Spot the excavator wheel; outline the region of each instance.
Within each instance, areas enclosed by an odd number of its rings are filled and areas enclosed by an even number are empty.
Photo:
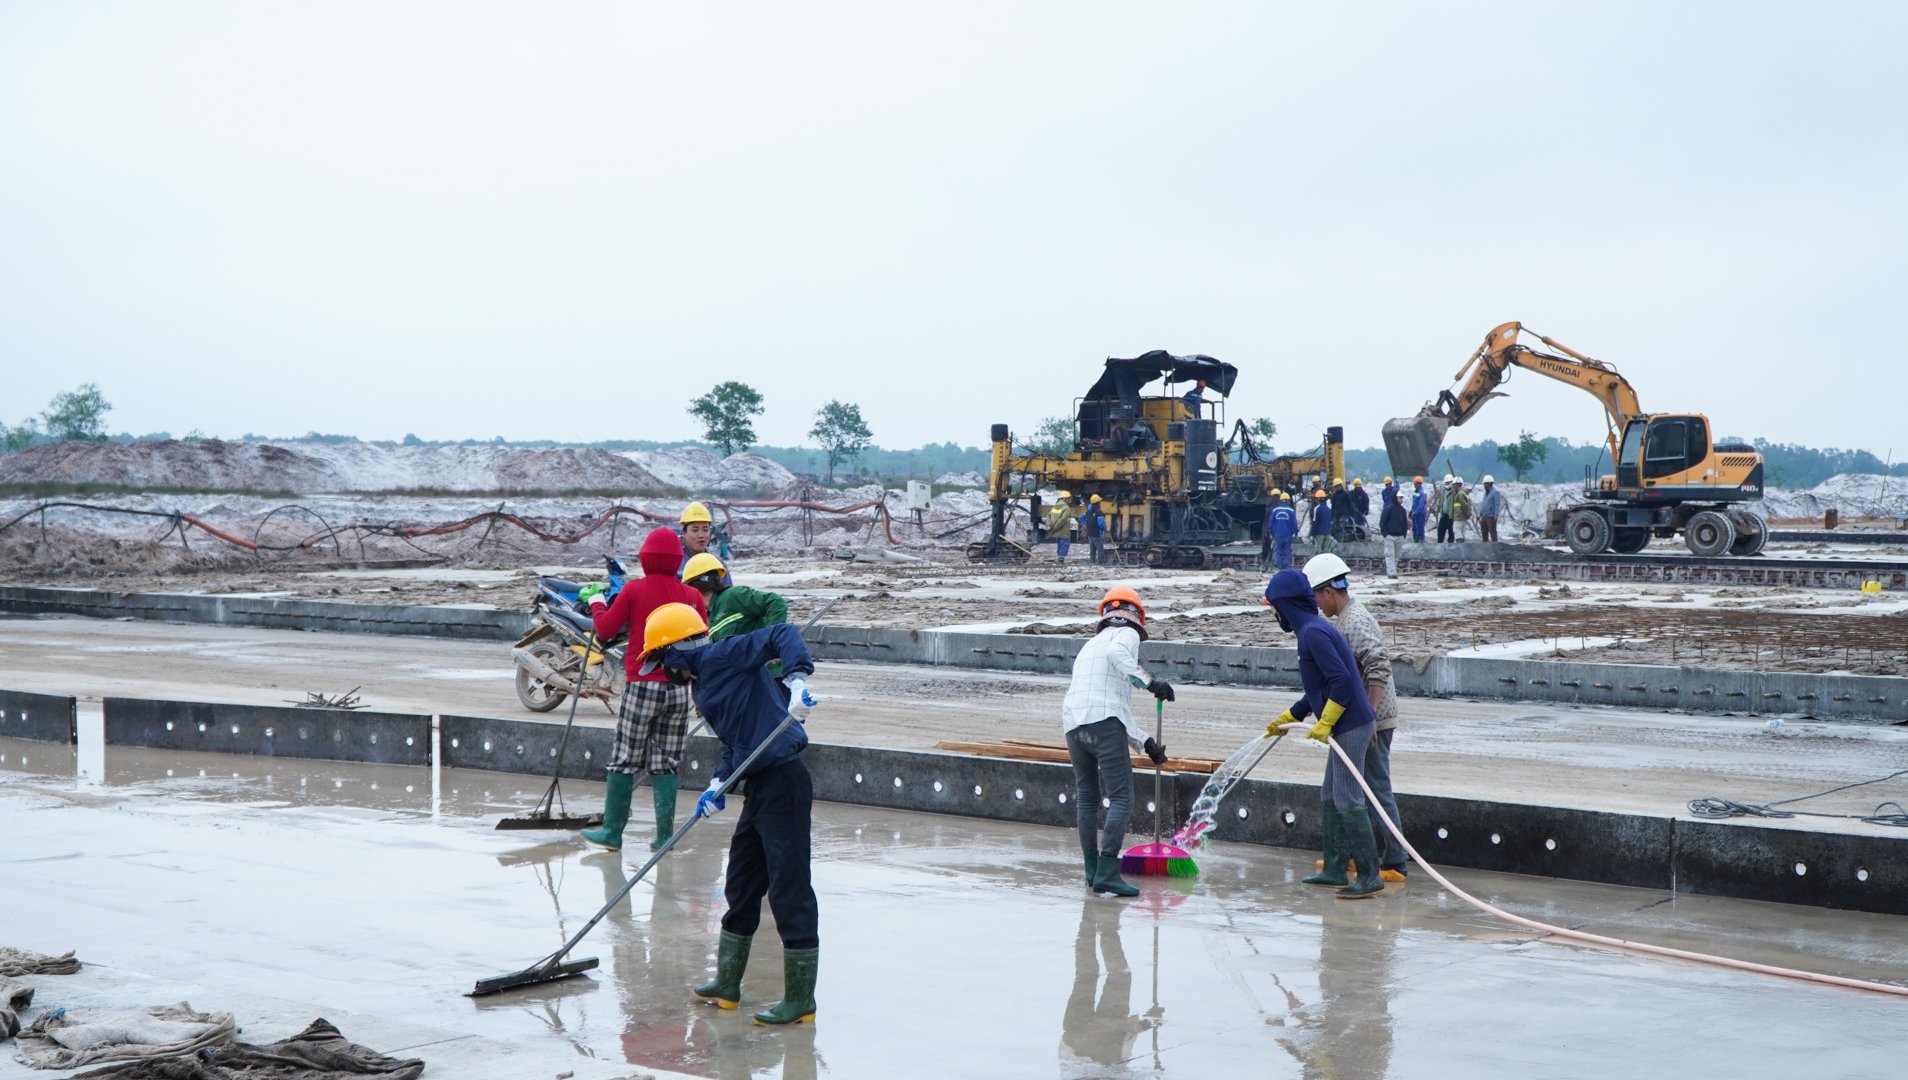
[[[1580,509],[1570,513],[1565,522],[1564,530],[1566,542],[1573,552],[1582,555],[1599,554],[1609,549],[1613,531],[1609,521],[1603,514],[1593,509]]]
[[[1729,549],[1730,554],[1736,556],[1752,556],[1760,553],[1768,539],[1769,529],[1766,521],[1752,511],[1738,511],[1729,515],[1736,528],[1736,537]]]
[[[1170,545],[1156,544],[1148,547],[1143,556],[1147,566],[1154,568],[1181,569],[1199,569],[1205,566],[1208,554],[1204,548],[1192,545]]]
[[[1692,554],[1704,557],[1717,557],[1729,553],[1736,539],[1736,528],[1725,514],[1715,511],[1702,511],[1692,516],[1685,527],[1685,541]]]
[[[1615,553],[1632,554],[1641,551],[1647,546],[1651,538],[1650,530],[1646,528],[1625,527],[1613,529],[1610,549]]]

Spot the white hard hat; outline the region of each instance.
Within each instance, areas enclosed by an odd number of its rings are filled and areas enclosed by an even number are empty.
[[[1317,555],[1307,561],[1303,567],[1303,571],[1312,587],[1316,589],[1338,581],[1349,576],[1349,567],[1340,556],[1329,552]]]
[[[1487,474],[1482,479],[1481,483],[1490,484],[1494,483],[1494,476]]]
[[[1448,473],[1443,478],[1443,482],[1447,484],[1454,482],[1456,477]]]

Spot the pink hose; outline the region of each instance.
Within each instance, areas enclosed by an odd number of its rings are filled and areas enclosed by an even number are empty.
[[[1329,744],[1367,795],[1372,810],[1415,862],[1448,891],[1472,906],[1511,923],[1561,937],[1596,945],[1655,956],[1700,962],[1737,970],[1907,997],[1908,987],[1848,978],[1744,961],[1702,953],[1612,938],[1556,926],[1509,913],[1472,896],[1451,882],[1420,856],[1385,813],[1359,767],[1333,739]]]

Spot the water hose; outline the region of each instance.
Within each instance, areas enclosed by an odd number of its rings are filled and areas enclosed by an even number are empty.
[[[1359,766],[1334,739],[1326,744],[1341,760],[1367,796],[1372,811],[1415,862],[1449,892],[1470,905],[1510,923],[1558,937],[1604,947],[1658,957],[1698,962],[1745,972],[1776,976],[1821,984],[1908,997],[1908,987],[1831,975],[1772,965],[1761,964],[1708,954],[1609,937],[1561,927],[1512,914],[1470,895],[1441,874],[1414,849],[1380,805]]]

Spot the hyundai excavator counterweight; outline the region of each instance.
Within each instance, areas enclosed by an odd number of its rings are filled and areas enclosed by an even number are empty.
[[[1384,424],[1383,435],[1393,471],[1399,475],[1427,473],[1450,428],[1465,423],[1488,401],[1498,397],[1513,368],[1523,368],[1580,388],[1598,399],[1606,416],[1606,441],[1616,473],[1586,479],[1583,500],[1564,509],[1563,534],[1572,550],[1582,554],[1639,552],[1653,538],[1683,537],[1690,550],[1699,555],[1753,555],[1761,550],[1769,533],[1765,519],[1745,505],[1762,499],[1764,458],[1752,445],[1714,445],[1709,418],[1700,414],[1644,413],[1633,386],[1613,366],[1575,351],[1514,321],[1495,327],[1456,375],[1457,388],[1444,390],[1414,416],[1394,419]],[[1530,334],[1556,352],[1543,352],[1519,343],[1521,334]]]

